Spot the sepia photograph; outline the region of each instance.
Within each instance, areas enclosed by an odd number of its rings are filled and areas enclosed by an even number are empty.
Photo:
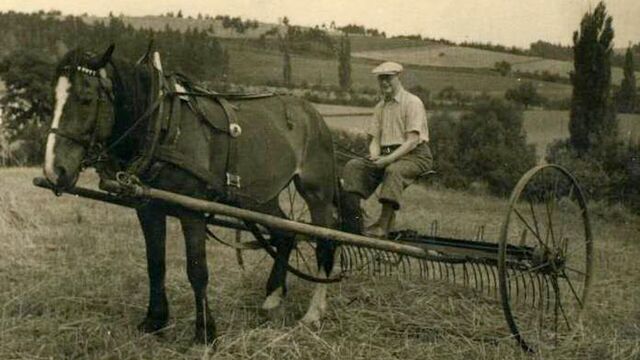
[[[633,0],[431,0],[425,1],[163,0],[149,1],[1,0],[0,5],[0,359],[575,359],[640,359],[640,63],[640,2]]]

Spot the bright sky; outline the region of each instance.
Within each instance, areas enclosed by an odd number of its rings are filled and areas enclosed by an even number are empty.
[[[540,39],[556,43],[571,44],[572,34],[578,27],[582,15],[597,4],[596,0],[401,0],[315,0],[311,1],[291,0],[159,0],[146,1],[114,0],[104,1],[84,0],[0,0],[0,11],[13,10],[27,12],[56,9],[66,14],[79,14],[86,13],[105,16],[111,11],[117,15],[121,13],[134,16],[162,14],[171,11],[181,10],[185,16],[201,14],[238,16],[268,22],[277,22],[280,17],[288,16],[294,25],[315,25],[335,21],[338,26],[354,23],[386,31],[389,35],[418,33],[433,38],[444,38],[458,42],[466,40],[527,47],[532,42]],[[626,47],[630,41],[634,43],[640,42],[640,0],[607,0],[608,13],[613,16],[616,47]]]

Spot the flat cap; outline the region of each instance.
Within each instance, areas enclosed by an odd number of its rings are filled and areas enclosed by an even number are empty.
[[[403,68],[401,64],[393,62],[384,62],[372,70],[372,73],[376,75],[396,75],[402,72]]]

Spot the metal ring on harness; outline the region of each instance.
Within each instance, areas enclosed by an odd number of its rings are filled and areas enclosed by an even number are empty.
[[[229,133],[231,137],[236,138],[240,136],[242,132],[242,129],[239,124],[233,123],[229,125]]]

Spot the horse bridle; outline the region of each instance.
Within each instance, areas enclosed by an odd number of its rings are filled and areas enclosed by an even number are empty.
[[[112,86],[112,81],[107,77],[101,75],[100,70],[94,70],[81,66],[76,66],[75,69],[68,67],[62,70],[69,73],[75,70],[77,74],[82,74],[94,78],[98,80],[98,94],[96,99],[96,107],[94,112],[94,128],[90,135],[78,135],[63,130],[58,127],[49,129],[48,134],[53,134],[61,137],[81,146],[86,150],[86,154],[81,163],[81,167],[84,168],[91,166],[103,160],[104,155],[106,155],[104,144],[105,139],[99,139],[99,137],[101,106],[108,101],[110,107],[114,108],[114,98]]]

